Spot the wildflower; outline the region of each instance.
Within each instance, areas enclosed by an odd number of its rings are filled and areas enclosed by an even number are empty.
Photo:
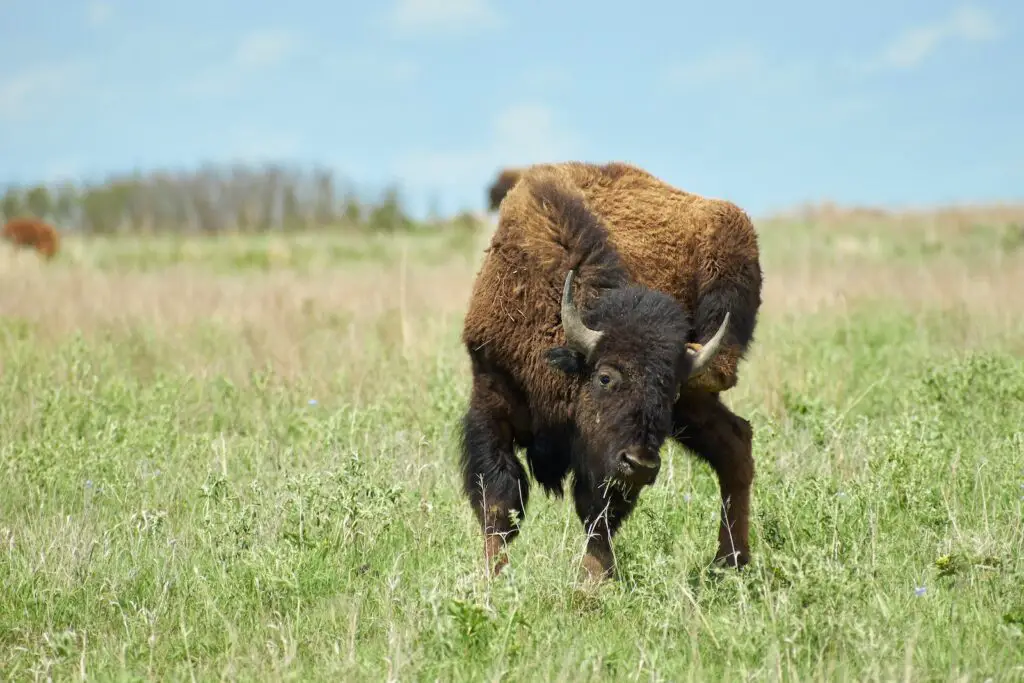
[[[917,597],[921,597],[925,595],[926,591],[926,587],[925,586],[921,586],[916,588],[915,589],[915,594]]]
[[[318,401],[315,399],[309,399],[308,404],[308,405],[313,406],[314,406],[318,405]]]

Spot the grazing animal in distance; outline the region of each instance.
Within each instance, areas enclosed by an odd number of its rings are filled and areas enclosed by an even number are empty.
[[[716,560],[738,568],[749,562],[748,517],[754,469],[751,426],[721,403],[719,394],[737,383],[737,366],[752,342],[761,299],[762,279],[757,235],[747,214],[734,204],[681,191],[632,164],[567,162],[529,166],[501,202],[498,224],[474,282],[462,333],[472,372],[471,397],[463,419],[460,459],[464,491],[483,530],[485,556],[490,572],[497,575],[508,561],[507,546],[518,535],[529,499],[531,482],[515,450],[523,448],[531,476],[550,495],[563,496],[563,481],[571,474],[575,510],[589,535],[581,570],[585,578],[601,579],[615,575],[610,540],[635,507],[638,494],[655,481],[661,465],[659,450],[668,437],[709,463],[718,476],[723,503]]]
[[[493,184],[488,189],[489,211],[496,211],[499,207],[502,200],[518,180],[522,173],[522,169],[512,168],[507,168],[501,170]]]
[[[39,219],[32,217],[15,217],[8,221],[4,226],[0,237],[18,246],[33,248],[47,259],[52,259],[59,249],[60,245],[60,238],[54,227]]]

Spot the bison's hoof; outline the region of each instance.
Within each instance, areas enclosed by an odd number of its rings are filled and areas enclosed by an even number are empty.
[[[587,553],[583,558],[579,569],[580,581],[587,583],[599,583],[613,578],[614,571],[610,563],[604,562],[593,554]]]
[[[494,535],[486,537],[484,551],[486,566],[487,564],[489,576],[496,577],[508,563],[507,549],[500,536]]]
[[[503,554],[494,561],[489,561],[490,567],[490,577],[497,577],[508,563],[508,557],[504,554]]]
[[[715,566],[722,566],[736,569],[740,569],[747,565],[750,560],[748,551],[736,551],[720,548],[714,559]]]

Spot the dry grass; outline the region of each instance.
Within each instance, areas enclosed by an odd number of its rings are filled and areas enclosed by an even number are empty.
[[[264,275],[218,275],[181,265],[158,272],[110,273],[99,270],[73,268],[57,270],[20,262],[13,269],[10,262],[1,264],[4,269],[0,299],[4,314],[25,319],[56,336],[118,325],[126,327],[143,324],[165,333],[211,322],[234,328],[253,327],[281,333],[332,316],[350,317],[362,326],[396,310],[422,324],[425,318],[444,317],[459,311],[465,305],[471,273],[467,270],[425,265],[348,268],[310,276],[283,270]]]
[[[802,267],[767,273],[764,290],[764,314],[769,317],[815,314],[827,315],[841,313],[845,310],[870,304],[881,304],[898,307],[904,310],[968,311],[971,315],[995,324],[1014,324],[1024,312],[1024,299],[1007,295],[1024,285],[1024,259],[1015,259],[996,271],[953,262],[906,267],[874,264],[867,265],[857,264],[822,267],[806,262]]]
[[[980,223],[1024,225],[1024,204],[1014,202],[974,205],[967,204],[941,207],[925,207],[898,209],[857,206],[842,206],[830,201],[802,206],[766,217],[763,222],[767,225],[783,225],[797,221],[809,222],[826,229],[854,225],[872,224],[890,229],[938,229],[944,231],[956,231],[968,229]]]
[[[30,253],[0,249],[0,314],[31,324],[45,338],[55,342],[72,333],[124,332],[142,327],[158,337],[185,339],[197,330],[215,328],[250,345],[238,356],[259,367],[271,360],[286,377],[317,371],[307,364],[314,355],[323,355],[324,365],[362,362],[367,348],[365,334],[406,354],[430,354],[454,339],[453,332],[464,309],[486,235],[481,235],[474,247],[477,257],[435,265],[421,263],[399,236],[392,246],[403,254],[386,263],[347,263],[300,273],[285,266],[265,272],[217,273],[185,261],[162,269],[120,272],[94,267],[86,257],[66,263],[46,264]],[[997,251],[980,261],[941,257],[908,264],[879,260],[871,246],[878,238],[839,240],[823,258],[818,244],[794,262],[794,247],[774,227],[762,228],[766,275],[761,328],[768,329],[810,316],[836,318],[873,305],[913,312],[950,314],[958,318],[956,341],[967,348],[980,348],[993,338],[1019,338],[1024,317],[1024,298],[1011,295],[1024,289],[1024,256]],[[777,350],[762,344],[755,350],[756,365],[764,365],[769,377]],[[207,369],[219,359],[201,355],[192,360]],[[88,243],[70,241],[75,254],[88,254]],[[200,246],[184,244],[184,254],[211,249],[208,242]],[[271,241],[266,248],[281,251],[280,241]]]
[[[152,338],[165,341],[164,352],[177,355],[177,364],[193,372],[243,377],[252,369],[273,365],[278,376],[294,379],[318,375],[344,366],[357,371],[382,350],[410,358],[435,354],[464,307],[472,271],[467,267],[399,263],[382,266],[353,264],[334,270],[303,274],[285,269],[267,273],[219,274],[184,264],[154,271],[120,273],[73,265],[48,268],[34,259],[2,252],[0,283],[0,311],[4,316],[21,320],[36,330],[40,339],[56,344],[71,334],[125,336],[143,331]],[[222,344],[202,343],[211,333],[223,340]]]

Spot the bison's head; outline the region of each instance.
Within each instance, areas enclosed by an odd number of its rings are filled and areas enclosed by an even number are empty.
[[[691,330],[691,319],[677,300],[662,292],[635,285],[613,289],[599,296],[586,313],[586,323],[573,301],[572,289],[573,271],[567,273],[560,312],[567,344],[547,350],[547,360],[553,367],[577,379],[580,385],[571,409],[578,436],[573,453],[578,472],[587,474],[595,486],[607,480],[633,491],[654,482],[660,469],[660,448],[672,429],[674,405],[682,385],[691,377],[701,372],[716,355],[728,323],[728,313],[713,338],[697,353],[686,347]]]

